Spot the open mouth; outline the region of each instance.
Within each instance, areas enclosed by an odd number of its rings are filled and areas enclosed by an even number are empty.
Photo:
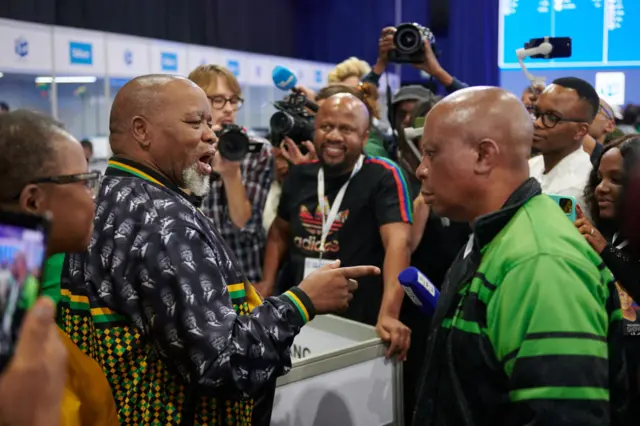
[[[323,152],[330,157],[340,157],[344,155],[346,151],[346,150],[343,146],[339,145],[325,145],[323,148]]]
[[[213,170],[211,165],[215,152],[208,152],[198,158],[197,164],[200,174],[205,175],[210,175]]]

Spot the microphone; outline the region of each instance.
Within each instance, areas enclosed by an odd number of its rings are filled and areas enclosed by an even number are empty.
[[[304,101],[303,104],[313,112],[317,112],[319,107],[315,102],[309,100],[305,95],[303,91],[296,90],[295,88],[298,82],[294,73],[288,68],[280,66],[275,66],[272,72],[272,79],[275,86],[281,90],[293,92],[294,98],[300,99],[300,102]]]
[[[438,290],[421,271],[414,267],[409,267],[399,274],[398,279],[405,292],[415,305],[419,307],[422,313],[429,316],[433,315],[440,294]]]
[[[275,86],[281,90],[286,91],[292,90],[296,87],[297,83],[297,78],[293,72],[287,68],[280,66],[275,66],[272,72],[272,78]]]

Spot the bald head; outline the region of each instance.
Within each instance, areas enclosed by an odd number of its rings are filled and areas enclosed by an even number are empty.
[[[473,87],[458,91],[440,101],[430,112],[427,116],[424,128],[438,127],[440,132],[447,134],[455,133],[455,138],[466,143],[474,144],[484,140],[491,140],[498,145],[501,155],[511,165],[521,166],[527,162],[533,137],[533,127],[530,115],[520,100],[512,93],[496,87]]]
[[[349,93],[338,93],[323,100],[318,111],[318,115],[333,112],[352,114],[356,118],[359,125],[369,127],[371,118],[366,105],[357,97]]]
[[[209,186],[210,162],[215,152],[216,137],[212,127],[211,105],[204,91],[194,83],[185,78],[165,75],[147,75],[135,79],[126,84],[117,94],[112,107],[110,121],[110,145],[114,154],[150,168],[163,175],[179,187],[189,189],[194,195],[204,195]]]
[[[422,182],[422,195],[437,214],[454,220],[471,222],[481,215],[498,210],[513,191],[529,178],[528,157],[533,136],[533,123],[525,107],[516,96],[499,88],[491,87],[474,87],[458,91],[436,104],[426,117],[422,142],[424,156],[416,174]]]
[[[362,154],[369,135],[370,117],[368,110],[364,103],[354,95],[347,93],[338,93],[323,100],[315,119],[315,127],[314,144],[321,163],[326,173],[337,175],[350,172],[353,168]]]
[[[198,88],[194,83],[182,77],[158,74],[159,75],[144,75],[131,80],[122,87],[117,93],[111,108],[109,127],[111,149],[117,155],[130,148],[126,142],[131,132],[131,126],[135,117],[142,117],[147,118],[154,115],[171,104],[174,91],[190,87]]]

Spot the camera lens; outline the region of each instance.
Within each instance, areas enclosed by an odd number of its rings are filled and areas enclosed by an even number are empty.
[[[230,161],[238,161],[244,158],[248,151],[249,147],[249,139],[242,131],[234,127],[228,127],[216,133],[219,139],[218,144],[218,150],[222,157]]]
[[[411,53],[415,52],[420,49],[422,38],[419,29],[412,25],[399,25],[394,38],[394,42],[397,50],[407,53]]]
[[[295,121],[293,117],[285,112],[281,111],[275,112],[270,119],[270,127],[273,133],[284,135],[288,135],[291,131],[295,125]]]
[[[559,204],[561,208],[565,214],[571,214],[573,209],[573,202],[571,199],[567,198],[561,198]]]

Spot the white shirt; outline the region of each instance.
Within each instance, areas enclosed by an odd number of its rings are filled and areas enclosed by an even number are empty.
[[[529,160],[530,176],[536,179],[540,182],[543,194],[570,196],[575,198],[584,212],[588,212],[584,198],[584,190],[587,183],[592,167],[589,155],[581,147],[565,157],[551,170],[545,174],[544,160],[542,154]]]
[[[268,233],[271,226],[277,215],[278,206],[282,190],[281,184],[274,179],[272,183],[266,199],[265,205],[263,213],[263,226],[266,232]]]

